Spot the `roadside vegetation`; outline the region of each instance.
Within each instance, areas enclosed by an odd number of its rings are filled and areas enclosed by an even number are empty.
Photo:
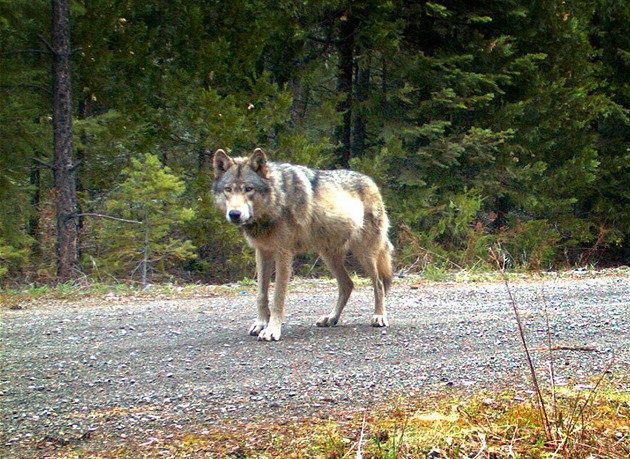
[[[167,282],[143,285],[139,282],[100,282],[87,278],[55,284],[37,283],[0,287],[0,307],[15,309],[25,308],[52,301],[69,301],[80,298],[87,302],[99,302],[113,297],[126,298],[187,297],[212,295],[241,294],[245,292],[256,292],[256,278],[246,277],[236,282],[219,285],[196,283]],[[395,282],[419,289],[424,282],[496,282],[507,278],[511,282],[516,282],[550,278],[579,278],[595,276],[630,276],[630,267],[624,266],[606,269],[595,269],[588,268],[571,270],[542,272],[524,271],[504,271],[481,269],[451,269],[429,266],[419,272],[415,266],[410,266],[398,270]],[[336,283],[325,268],[319,270],[311,264],[305,273],[311,275],[304,277],[297,275],[293,276],[289,288],[293,289],[306,285],[313,287],[330,286],[334,287]],[[353,282],[357,287],[370,286],[370,280],[354,273]]]
[[[606,375],[604,379],[585,385],[556,387],[554,393],[546,393],[550,418],[548,426],[540,415],[538,401],[533,393],[516,393],[509,391],[464,393],[448,392],[419,397],[399,397],[389,404],[377,404],[366,409],[353,412],[331,412],[327,418],[310,418],[279,422],[267,419],[249,423],[227,421],[219,427],[202,425],[173,432],[163,432],[147,439],[132,441],[111,438],[107,444],[66,441],[50,438],[43,440],[40,446],[49,458],[88,458],[97,459],[130,458],[276,458],[369,459],[429,458],[436,459],[485,458],[591,458],[624,459],[630,456],[630,395],[627,381]],[[552,428],[551,436],[547,432],[547,426]]]

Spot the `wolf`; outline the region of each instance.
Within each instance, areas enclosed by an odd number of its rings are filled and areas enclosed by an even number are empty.
[[[329,314],[321,316],[315,324],[320,327],[336,326],[353,289],[353,283],[344,264],[345,256],[351,252],[372,281],[375,305],[371,325],[375,327],[386,327],[388,323],[385,306],[385,295],[392,283],[392,245],[388,237],[389,221],[379,189],[373,180],[367,176],[350,170],[318,170],[298,165],[269,161],[264,151],[258,147],[250,157],[231,157],[222,149],[216,150],[213,160],[214,179],[212,185],[212,195],[216,207],[224,213],[227,221],[239,227],[247,242],[254,248],[258,283],[257,302],[257,318],[248,333],[264,341],[280,340],[287,291],[294,255],[307,252],[316,252],[330,269],[338,283],[338,296],[335,306]],[[269,287],[275,266],[275,284],[273,302],[269,304]]]

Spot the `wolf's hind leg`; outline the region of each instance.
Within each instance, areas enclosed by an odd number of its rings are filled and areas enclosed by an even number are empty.
[[[249,334],[253,336],[258,336],[262,330],[266,328],[270,317],[270,313],[268,297],[271,275],[273,270],[274,262],[273,255],[257,249],[255,250],[258,286],[257,303],[257,319],[249,329]]]
[[[327,327],[336,325],[347,302],[350,296],[354,286],[352,281],[345,267],[344,263],[345,253],[341,251],[332,253],[320,253],[323,259],[335,277],[338,283],[338,297],[337,302],[334,308],[328,315],[324,315],[319,318],[315,324],[319,327]]]
[[[374,292],[375,304],[374,314],[371,321],[371,325],[374,327],[388,327],[388,322],[385,307],[385,285],[378,270],[378,257],[370,253],[366,254],[358,254],[357,258],[368,276],[372,280]]]

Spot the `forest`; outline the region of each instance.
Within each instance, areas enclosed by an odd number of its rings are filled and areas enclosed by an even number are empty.
[[[381,187],[391,220],[398,269],[422,271],[434,269],[487,269],[538,270],[617,265],[630,261],[630,3],[626,0],[438,0],[434,1],[264,0],[201,1],[197,0],[0,0],[0,285],[47,284],[85,279],[102,282],[231,282],[254,277],[253,255],[240,236],[213,207],[210,191],[213,152],[219,147],[244,156],[261,146],[272,159],[323,168],[352,168],[372,176]],[[317,260],[303,257],[295,268],[297,274],[317,272]]]

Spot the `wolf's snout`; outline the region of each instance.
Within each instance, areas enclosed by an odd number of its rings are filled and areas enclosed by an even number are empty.
[[[234,223],[238,223],[241,219],[242,212],[239,210],[230,210],[228,213],[228,217],[231,222]]]
[[[226,217],[229,222],[235,225],[240,226],[247,224],[251,219],[252,215],[250,209],[247,205],[242,205],[236,206],[228,207]]]
[[[243,220],[243,214],[244,213],[239,210],[230,210],[228,213],[228,217],[231,223],[235,223],[237,224],[242,222]]]

